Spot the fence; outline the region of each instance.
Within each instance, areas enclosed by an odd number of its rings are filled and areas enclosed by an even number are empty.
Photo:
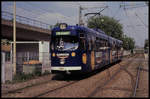
[[[39,66],[41,70],[42,74],[43,73],[46,71],[52,72],[51,71],[51,62],[50,53],[44,52],[39,53],[37,52],[17,52],[16,55],[16,71],[17,75],[19,73],[31,71],[31,69],[34,65],[35,68]],[[6,80],[10,80],[11,81],[13,77],[13,64],[12,59],[13,61],[13,54],[12,56],[10,52],[1,52],[1,57],[2,63],[1,61],[2,70],[1,75],[2,81],[0,82],[5,83]]]
[[[16,16],[16,22],[29,25],[39,27],[45,29],[50,29],[54,27],[54,26],[40,21],[36,20],[21,16],[17,15]],[[9,13],[9,12],[2,11],[2,19],[9,20],[13,21],[13,13]]]
[[[23,68],[23,67],[28,66],[34,66],[32,65],[39,66],[41,63],[42,72],[43,74],[46,70],[50,72],[51,72],[51,64],[50,57],[50,53],[44,52],[39,52],[41,53],[35,52],[18,52],[16,56],[16,62],[17,68],[16,69],[17,73],[20,73],[24,71]]]
[[[1,54],[1,60],[2,60],[1,64],[2,68],[1,73],[2,81],[1,79],[2,83],[6,83],[4,82],[8,80],[11,81],[12,80],[13,70],[12,64],[10,58],[9,54],[11,53],[5,52],[2,51]]]
[[[1,72],[1,76],[2,80],[0,81],[3,83],[5,83],[5,63],[4,65],[5,61],[5,57],[4,59],[5,53],[3,52],[1,52],[1,67],[2,65]]]

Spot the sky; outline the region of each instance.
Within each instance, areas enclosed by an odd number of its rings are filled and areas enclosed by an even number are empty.
[[[105,8],[101,13],[102,15],[106,15],[107,16],[112,17],[117,20],[123,25],[123,30],[124,34],[130,37],[134,38],[135,42],[135,46],[136,45],[143,47],[145,39],[148,39],[148,23],[149,19],[148,14],[149,16],[148,7],[145,3],[144,1],[133,2],[105,1],[97,2],[99,1],[93,2],[83,2],[75,1],[77,2],[71,1],[72,2],[62,1],[64,2],[58,1],[47,1],[41,2],[43,1],[37,2],[29,2],[17,1],[16,4],[16,14],[20,16],[22,16],[36,20],[52,25],[54,25],[58,22],[64,22],[71,25],[75,25],[78,24],[79,20],[79,6],[83,7],[85,9],[83,10],[82,11],[82,20],[84,21],[85,25],[87,21],[90,16],[84,16],[86,13],[97,12],[101,11],[104,8],[101,7],[104,7],[108,6],[108,8]],[[0,11],[4,11],[13,13],[13,2],[8,1],[4,2],[3,0],[2,5],[2,10]],[[123,6],[120,7],[120,5],[124,5],[123,4],[127,5],[124,7],[126,8],[125,10]],[[102,8],[93,8],[95,7],[100,7]],[[141,7],[140,6],[140,5],[145,5]]]

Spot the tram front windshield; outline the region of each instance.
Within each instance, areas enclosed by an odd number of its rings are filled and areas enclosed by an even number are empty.
[[[73,51],[77,49],[79,45],[79,41],[77,36],[68,36],[64,35],[66,36],[54,36],[54,38],[52,40],[52,47],[51,45],[52,49],[54,49],[60,51]]]

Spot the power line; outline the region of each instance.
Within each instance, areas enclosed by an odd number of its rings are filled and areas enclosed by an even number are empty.
[[[18,6],[16,10],[20,8],[24,10],[21,11],[26,11],[28,12],[24,12],[22,13],[27,13],[30,14],[28,13],[33,14],[33,16],[40,16],[38,15],[42,13],[38,12],[36,12],[30,9],[26,9],[21,6],[21,8],[19,5],[19,8]],[[9,8],[10,7],[14,5],[9,4]],[[38,17],[34,17],[32,18],[36,18]],[[8,11],[6,12],[11,12],[9,11]],[[5,11],[4,9],[3,11]],[[7,4],[6,3],[6,5],[7,5]],[[8,7],[7,6],[7,8],[8,8]],[[18,13],[18,15],[19,15],[19,14]]]
[[[54,13],[54,11],[50,10],[50,11],[46,9],[44,9],[38,6],[39,9],[45,12],[49,12],[47,13],[52,12]],[[66,16],[61,16],[61,17],[66,19],[73,20],[69,18],[71,17],[69,16],[64,15]],[[28,4],[32,6],[33,6],[35,5],[28,2],[25,2]]]
[[[53,12],[55,11],[44,9],[38,6],[38,10],[39,9],[45,12]],[[30,6],[35,6],[35,4],[32,4],[28,2],[24,2],[27,4],[32,5]]]
[[[120,7],[124,7],[126,9],[131,9],[135,8],[146,7],[148,5],[144,4],[137,4],[131,5],[127,4],[123,3],[125,4],[120,4]]]
[[[54,14],[54,11],[45,9],[38,6],[38,9],[40,9],[40,11],[38,11],[31,9],[26,9],[29,7],[24,8],[23,6],[16,5],[19,6],[18,8],[24,9],[21,11],[25,10],[23,11],[27,11],[22,13],[32,14],[32,18],[42,19],[38,17],[36,16],[38,16],[48,12],[48,13],[53,12]],[[73,19],[69,18],[72,16],[61,16],[60,14],[60,17],[67,20],[71,20],[72,22],[72,20],[76,21],[76,20],[72,18]],[[36,5],[26,2],[26,4],[33,7],[36,6]],[[11,4],[5,4],[8,5],[11,7],[13,5]],[[9,10],[9,12],[10,12],[10,11]],[[33,18],[33,16],[34,16],[34,17]],[[58,19],[57,20],[58,22]]]
[[[126,15],[129,20],[130,25],[133,27],[133,30],[136,34],[136,31],[133,24],[132,23],[132,22],[127,14],[126,8],[124,8],[124,11]]]
[[[147,29],[148,27],[142,20],[135,11],[135,14],[139,19],[141,22],[141,24],[142,22]]]
[[[113,16],[113,18],[115,18],[119,12],[120,10],[120,6],[117,11],[116,9],[116,12]]]

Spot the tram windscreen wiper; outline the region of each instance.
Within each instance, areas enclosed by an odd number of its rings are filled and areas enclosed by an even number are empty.
[[[63,36],[59,37],[56,37],[56,48],[55,46],[56,49],[61,51],[70,50],[76,50],[77,49],[79,44],[78,39],[76,36]]]
[[[75,45],[74,43],[75,46],[65,48],[64,50],[63,48],[64,52],[66,50],[74,50],[78,48],[78,44]]]

